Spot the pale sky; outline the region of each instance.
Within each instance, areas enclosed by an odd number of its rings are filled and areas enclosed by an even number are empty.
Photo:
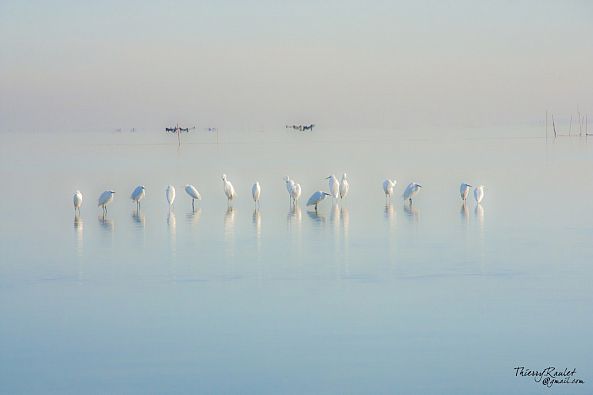
[[[273,128],[286,123],[314,123],[331,127],[407,128],[417,125],[461,127],[532,124],[542,121],[546,109],[567,117],[579,107],[593,116],[593,2],[587,1],[415,1],[218,1],[26,1],[0,0],[0,131],[109,130],[120,128],[157,129],[176,121],[204,126]]]

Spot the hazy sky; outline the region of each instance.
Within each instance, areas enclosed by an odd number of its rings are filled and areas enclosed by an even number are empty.
[[[0,131],[105,129],[124,128],[159,128],[174,121],[205,126],[273,127],[291,122],[312,122],[333,127],[348,125],[356,126],[405,128],[417,125],[460,126],[520,124],[542,121],[545,108],[567,116],[578,106],[593,115],[593,2],[587,1],[405,1],[198,1],[24,1],[0,0]]]

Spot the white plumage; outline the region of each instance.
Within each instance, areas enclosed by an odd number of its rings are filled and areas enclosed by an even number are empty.
[[[466,201],[467,197],[472,186],[466,183],[462,183],[460,187],[460,195],[462,200],[465,201]]]
[[[341,199],[345,198],[348,193],[349,189],[349,185],[348,178],[346,173],[343,173],[340,183],[339,194]]]
[[[229,204],[234,198],[236,196],[234,188],[231,182],[227,180],[227,178],[226,174],[223,174],[221,178],[223,179],[224,192],[228,200]]]
[[[141,185],[135,188],[130,197],[137,205],[137,207],[140,207],[140,202],[145,196],[145,187]]]
[[[292,186],[291,196],[294,203],[296,204],[301,195],[301,188],[300,184],[296,183],[295,182],[293,188]]]
[[[335,176],[336,175],[331,175],[325,178],[329,180],[329,189],[330,193],[333,198],[338,198],[339,194],[340,184],[338,180]]]
[[[315,210],[317,211],[317,208],[318,204],[326,198],[326,196],[332,196],[326,192],[318,191],[314,193],[313,193],[307,202],[307,206],[315,206]]]
[[[252,196],[255,203],[258,204],[259,202],[261,192],[261,188],[259,182],[257,182],[253,184],[252,189]]]
[[[98,200],[98,206],[103,208],[104,213],[108,212],[107,211],[106,206],[112,202],[114,198],[115,191],[111,190],[108,190],[103,192],[100,196]]]
[[[170,185],[168,185],[165,192],[166,192],[166,198],[169,205],[170,208],[172,206],[175,199],[176,193],[174,186]]]
[[[412,198],[417,194],[419,190],[422,186],[418,184],[415,182],[411,182],[406,188],[403,195],[403,199],[405,200],[409,200],[410,203],[412,203]]]
[[[192,185],[191,184],[187,184],[186,186],[185,184],[185,190],[188,195],[192,198],[192,209],[194,209],[194,203],[196,199],[199,200],[201,200],[201,196],[197,189]]]
[[[482,185],[478,185],[478,186],[474,188],[474,197],[477,204],[480,204],[484,197],[484,186]]]
[[[73,202],[75,211],[79,211],[80,213],[80,210],[82,203],[83,198],[82,193],[78,190],[76,190],[73,196]]]
[[[391,197],[391,196],[393,193],[394,188],[397,182],[396,180],[385,179],[383,182],[383,189],[385,194],[387,198]]]

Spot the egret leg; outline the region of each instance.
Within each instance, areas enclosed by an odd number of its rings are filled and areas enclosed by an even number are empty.
[[[196,211],[195,210],[194,203],[195,199],[192,198],[192,212]]]

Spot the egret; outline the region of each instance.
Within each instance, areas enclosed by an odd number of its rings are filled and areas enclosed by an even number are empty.
[[[226,174],[222,174],[222,178],[224,187],[224,192],[227,198],[227,203],[230,204],[230,203],[236,195],[235,192],[234,188],[230,181],[227,180],[227,178]]]
[[[478,185],[478,186],[474,188],[474,196],[475,200],[478,205],[480,204],[484,197],[484,186],[482,185]]]
[[[192,211],[194,211],[195,210],[194,205],[195,199],[200,200],[201,200],[201,196],[197,189],[192,185],[188,184],[186,185],[185,186],[185,190],[188,195],[192,198]]]
[[[321,191],[316,191],[318,192],[313,193],[307,202],[306,206],[313,206],[315,207],[315,211],[317,211],[317,208],[318,204],[326,198],[326,196],[333,196],[328,193]]]
[[[294,181],[289,178],[289,176],[285,176],[284,179],[286,186],[287,191],[289,196],[289,200],[293,199],[292,195],[292,191],[295,184]]]
[[[108,212],[107,211],[106,206],[112,202],[114,198],[115,191],[111,190],[108,190],[103,192],[100,196],[98,200],[98,207],[102,207],[104,215]]]
[[[341,199],[345,198],[348,193],[349,189],[349,185],[348,178],[346,173],[343,173],[340,183],[339,190],[339,194]]]
[[[175,199],[176,193],[174,186],[170,185],[168,185],[166,189],[166,198],[169,204],[169,205],[170,210],[172,206]]]
[[[338,198],[339,194],[340,184],[337,178],[333,174],[325,178],[329,180],[329,189],[330,193],[333,198]]]
[[[291,192],[291,197],[294,204],[297,202],[301,195],[301,188],[300,184],[296,183],[295,182]]]
[[[255,182],[252,187],[252,196],[256,206],[259,206],[259,201],[261,192],[261,188],[259,182]]]
[[[137,205],[138,210],[140,207],[140,202],[145,196],[145,187],[141,185],[135,188],[130,197]]]
[[[389,179],[385,179],[383,183],[383,189],[387,199],[389,199],[393,193],[393,190],[397,182],[395,179],[391,180]]]
[[[73,196],[73,201],[75,212],[81,213],[80,212],[80,210],[82,203],[83,198],[82,193],[78,190],[76,190]]]
[[[403,195],[403,199],[405,200],[409,200],[410,204],[412,204],[412,197],[416,195],[422,186],[418,184],[415,182],[411,182],[406,188]]]
[[[462,183],[460,187],[460,195],[463,201],[465,202],[469,193],[470,189],[473,186],[466,183]]]

